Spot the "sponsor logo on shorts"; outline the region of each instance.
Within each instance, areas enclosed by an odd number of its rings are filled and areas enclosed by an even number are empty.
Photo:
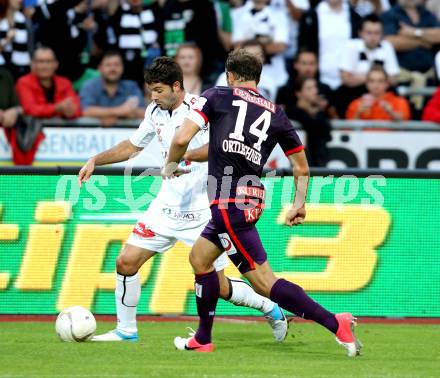
[[[151,238],[155,236],[156,235],[151,229],[147,227],[144,223],[138,222],[134,228],[133,231],[133,233],[139,236],[146,238]]]
[[[218,235],[221,243],[223,247],[225,252],[229,255],[232,255],[237,253],[237,251],[234,245],[230,239],[229,235],[227,233],[223,233]]]
[[[181,211],[177,211],[170,208],[162,208],[163,213],[169,217],[176,220],[195,221],[200,221],[202,216],[202,212]]]

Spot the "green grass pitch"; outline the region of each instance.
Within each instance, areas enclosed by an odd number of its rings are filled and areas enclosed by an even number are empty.
[[[334,337],[321,327],[310,323],[291,324],[289,335],[283,344],[272,341],[271,329],[263,322],[232,323],[217,322],[214,329],[215,353],[206,353],[176,351],[172,343],[175,336],[185,336],[187,326],[195,327],[195,323],[173,322],[139,322],[140,341],[136,343],[65,343],[58,340],[52,322],[0,322],[0,377],[180,377],[327,377],[394,377],[423,378],[440,376],[440,325],[359,324],[357,334],[364,344],[363,355],[353,359],[346,357],[345,350],[334,342]],[[109,322],[99,322],[98,333],[109,330],[114,325]]]

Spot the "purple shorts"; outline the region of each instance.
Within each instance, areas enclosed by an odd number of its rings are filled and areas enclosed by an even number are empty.
[[[255,225],[262,211],[260,208],[256,209],[244,210],[239,208],[233,203],[228,203],[227,206],[215,204],[211,206],[211,211],[212,217],[201,234],[201,236],[207,239],[226,252],[231,260],[242,274],[255,269],[255,263],[262,265],[267,259],[267,254],[262,244],[257,230]]]

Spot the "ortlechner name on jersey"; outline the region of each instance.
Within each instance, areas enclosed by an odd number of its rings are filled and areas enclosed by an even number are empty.
[[[222,143],[222,148],[224,152],[230,152],[240,154],[244,156],[246,160],[250,161],[255,164],[260,165],[262,155],[258,152],[250,147],[239,141],[233,140],[228,140],[224,139]]]

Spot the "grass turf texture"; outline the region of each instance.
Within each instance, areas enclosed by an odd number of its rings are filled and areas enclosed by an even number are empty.
[[[289,335],[283,344],[274,343],[269,325],[259,322],[231,323],[219,322],[215,324],[214,336],[216,345],[216,352],[208,354],[175,350],[172,343],[176,335],[185,336],[187,325],[195,327],[195,323],[143,322],[139,324],[140,341],[136,343],[65,343],[58,340],[52,322],[1,322],[0,327],[0,377],[207,377],[402,377],[439,377],[440,356],[438,352],[438,341],[440,337],[440,325],[403,325],[361,324],[357,329],[357,334],[365,346],[361,357],[351,359],[345,356],[345,349],[335,343],[333,336],[324,329],[314,324],[291,324]],[[98,333],[112,329],[111,322],[98,323]]]

